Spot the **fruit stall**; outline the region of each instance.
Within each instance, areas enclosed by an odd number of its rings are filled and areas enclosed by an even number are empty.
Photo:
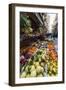
[[[37,77],[41,77],[56,76],[58,73],[58,59],[57,46],[57,42],[55,45],[55,37],[52,41],[53,36],[49,41],[49,36],[47,36],[48,34],[47,35],[48,27],[47,14],[35,13],[21,13],[20,16],[20,78],[24,78]]]

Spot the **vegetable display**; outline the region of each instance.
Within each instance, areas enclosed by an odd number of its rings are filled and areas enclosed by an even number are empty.
[[[32,13],[28,13],[28,15],[25,11],[25,13],[21,13],[20,18],[20,78],[24,78],[37,77],[42,77],[57,76],[58,74],[58,51],[57,53],[58,49],[58,44],[56,40],[54,39],[56,38],[58,41],[57,37],[54,37],[53,37],[52,33],[48,32],[48,23],[47,18],[48,18],[47,14],[43,13],[45,14],[41,13],[43,14],[35,13],[37,14]]]
[[[52,49],[50,50],[49,46],[50,47],[48,43],[47,48],[41,48],[33,47],[29,49],[27,53],[29,57],[28,58],[27,60],[26,56],[21,56],[22,60],[21,67],[21,72],[20,77],[22,78],[35,77],[39,77],[52,76],[56,76],[58,73],[58,64],[57,55],[55,56],[52,55],[57,52],[53,49],[55,51],[52,51]],[[53,53],[50,55],[51,51]]]

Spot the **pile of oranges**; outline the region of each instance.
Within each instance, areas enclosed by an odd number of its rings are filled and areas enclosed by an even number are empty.
[[[58,56],[53,43],[52,42],[48,42],[47,49],[48,47],[48,53],[52,61],[53,60],[57,60],[58,58]]]

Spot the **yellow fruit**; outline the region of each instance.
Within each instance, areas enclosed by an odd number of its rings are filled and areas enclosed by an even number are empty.
[[[36,77],[44,77],[42,76],[44,75],[40,74]]]
[[[51,74],[51,71],[49,71],[49,74]]]
[[[40,66],[37,66],[36,71],[38,73],[43,72],[44,69]]]
[[[25,71],[28,72],[28,68],[30,67],[26,66]]]
[[[21,78],[25,78],[26,76],[26,72],[24,72],[21,74]]]
[[[21,70],[22,70],[23,72],[24,68],[23,66]]]
[[[44,67],[44,63],[42,62],[41,61],[41,66]]]
[[[51,72],[53,68],[51,65],[50,68]]]
[[[39,62],[35,62],[35,65],[36,67],[39,66]]]
[[[43,59],[45,59],[45,55],[43,53],[42,58]]]
[[[41,72],[44,72],[44,68],[42,66],[41,68]]]
[[[39,58],[39,62],[41,62],[41,58]]]
[[[33,65],[32,64],[30,71],[34,71],[35,70],[35,66]]]
[[[26,77],[29,78],[30,76],[30,74],[27,74]]]
[[[32,71],[30,76],[32,77],[36,77],[36,70]]]
[[[53,68],[53,71],[56,72],[56,70],[57,69]]]

